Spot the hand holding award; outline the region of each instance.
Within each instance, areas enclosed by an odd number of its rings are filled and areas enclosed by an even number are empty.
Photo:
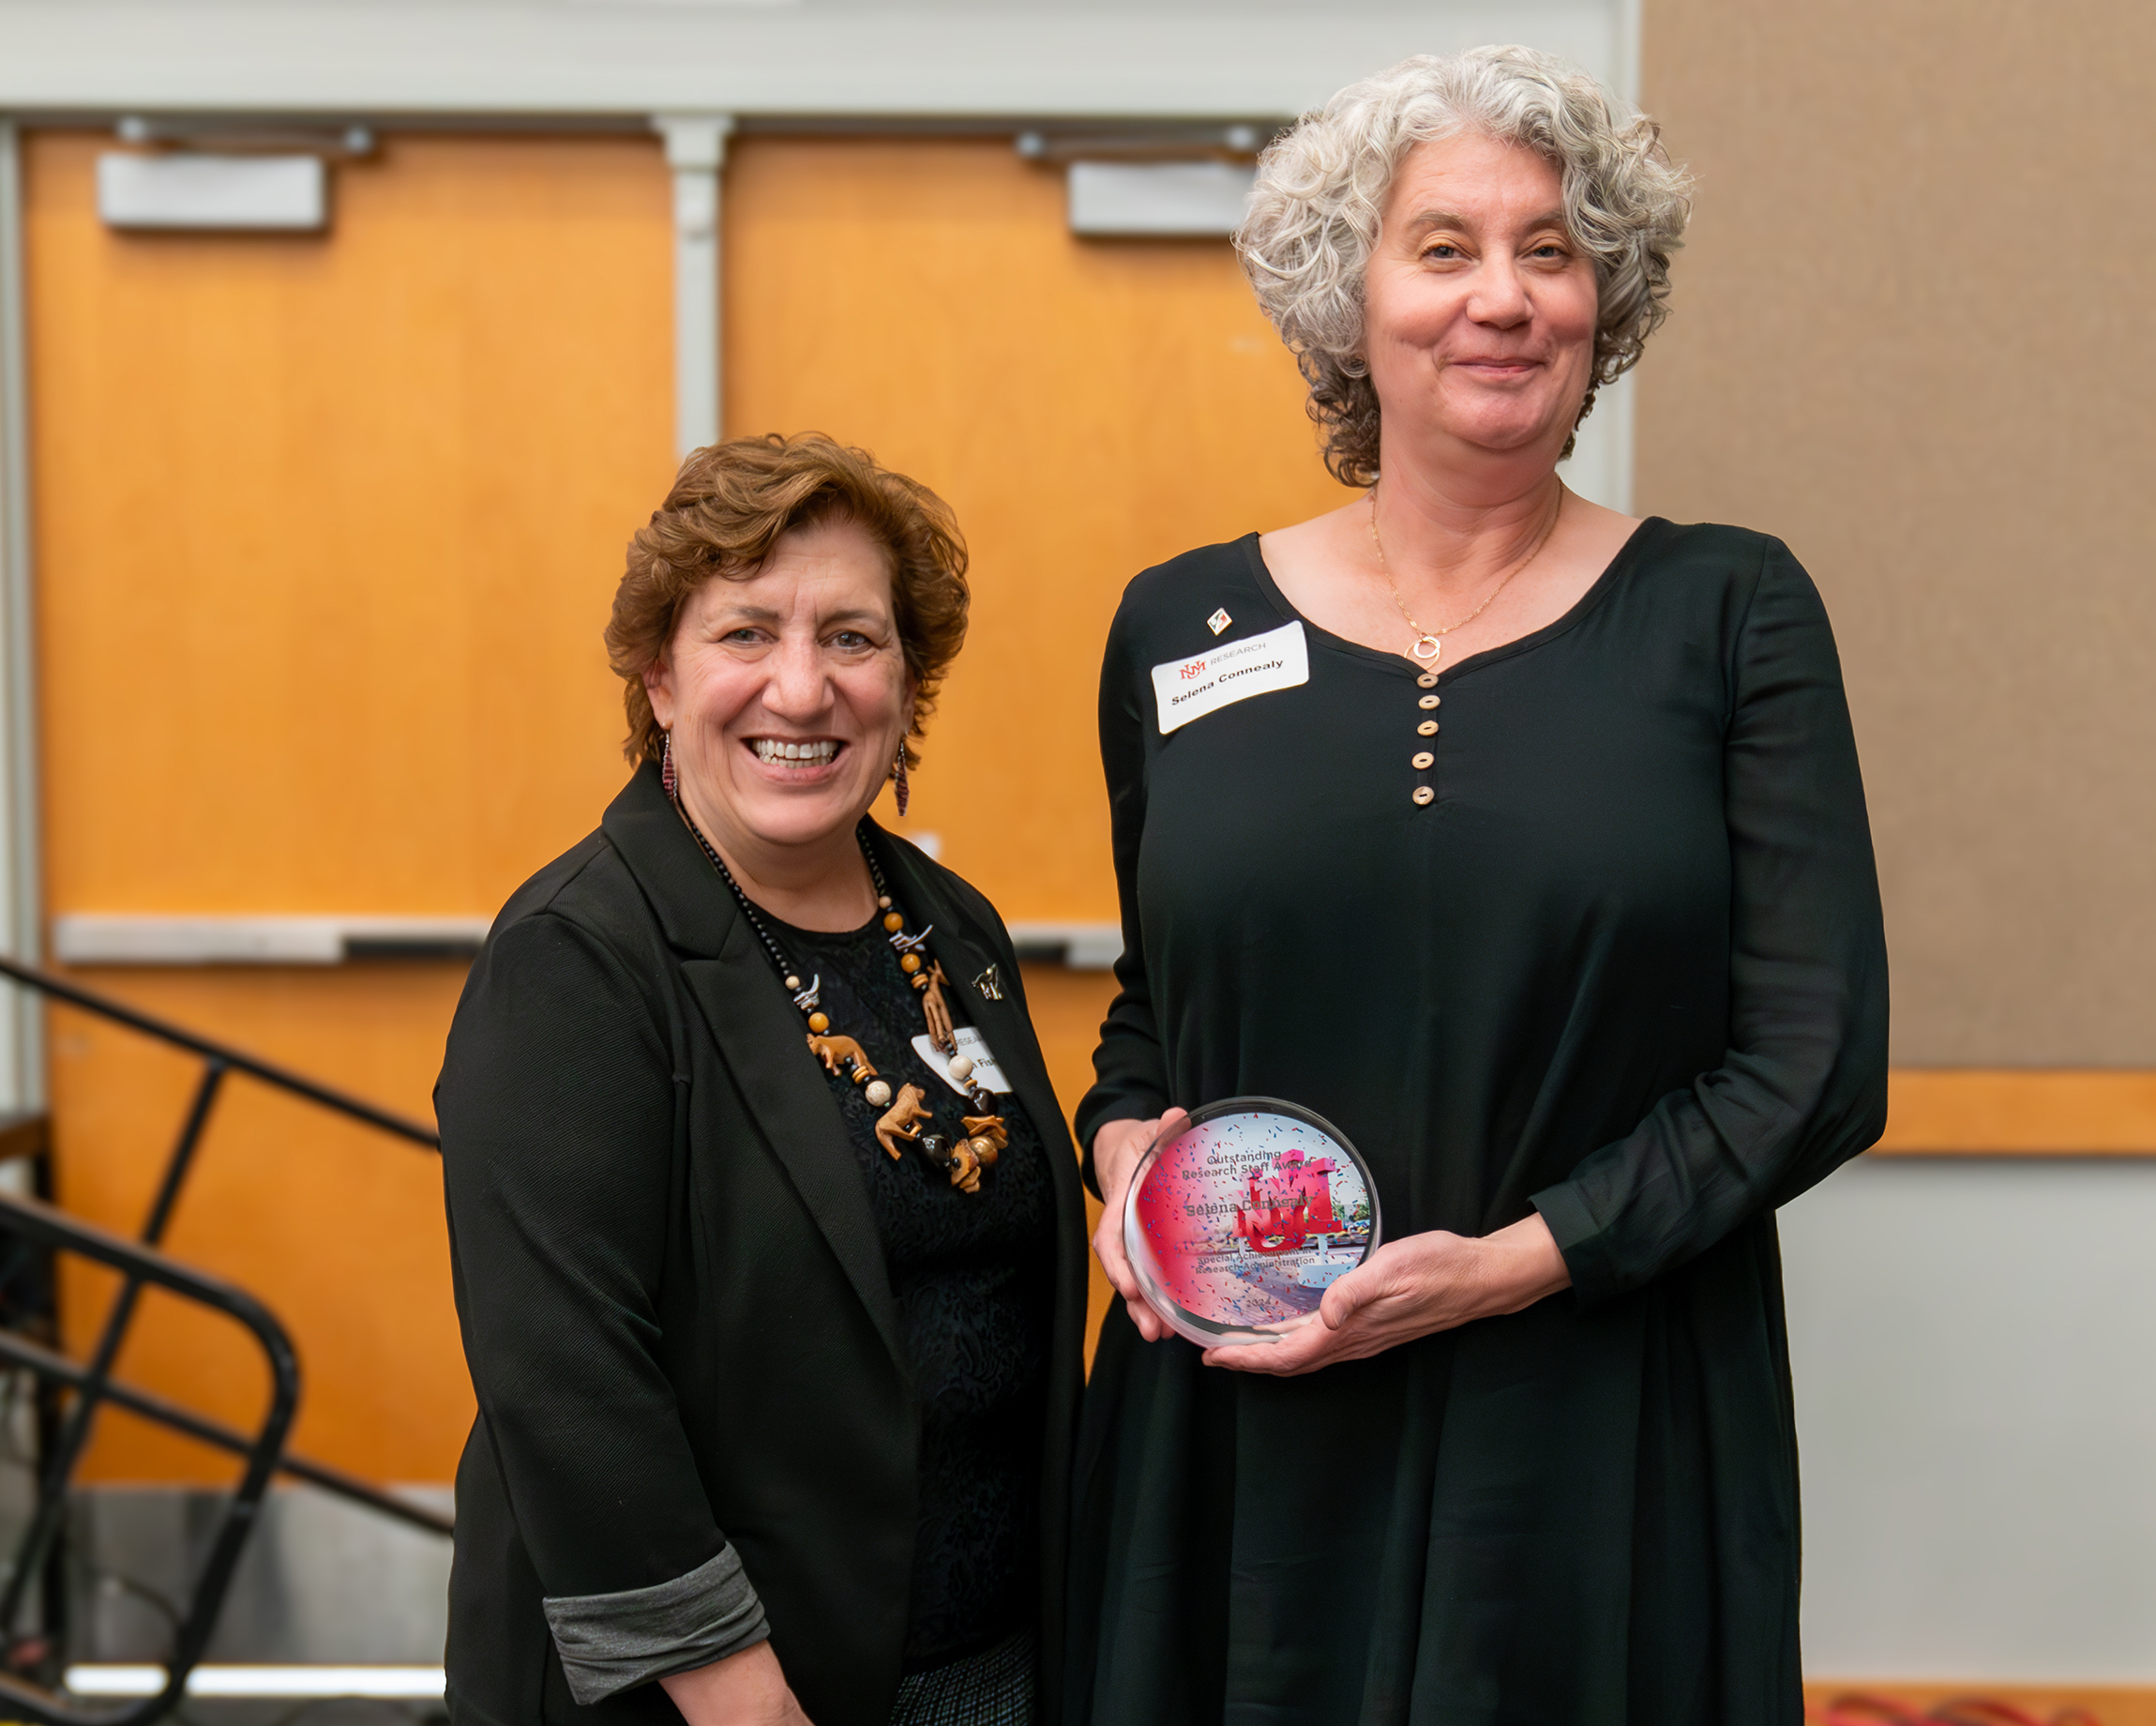
[[[1142,1155],[1125,1191],[1123,1224],[1123,1249],[1148,1306],[1175,1332],[1204,1347],[1276,1342],[1282,1333],[1314,1319],[1327,1287],[1362,1263],[1380,1242],[1380,1225],[1376,1188],[1361,1158],[1334,1128],[1306,1110],[1272,1098],[1245,1097],[1213,1103],[1187,1116]]]

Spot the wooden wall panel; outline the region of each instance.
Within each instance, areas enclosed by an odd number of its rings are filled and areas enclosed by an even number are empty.
[[[1067,1118],[1093,1080],[1092,1059],[1101,1023],[1116,992],[1112,975],[1097,971],[1072,971],[1057,965],[1030,965],[1024,968],[1028,1004],[1052,1081]],[[1100,1322],[1115,1295],[1097,1261],[1089,1259],[1089,1309],[1086,1337],[1086,1355],[1089,1370]],[[1098,1223],[1101,1205],[1089,1195],[1086,1201],[1089,1228]]]
[[[1868,1698],[1882,1700],[1906,1709],[1929,1710],[1952,1702],[1977,1698],[2016,1709],[2041,1722],[2061,1721],[2062,1726],[2156,1726],[2156,1688],[2142,1686],[2013,1685],[1939,1682],[1837,1682],[1824,1680],[1805,1683],[1806,1721],[1822,1720],[1832,1703]],[[1870,1724],[1882,1718],[1878,1713],[1852,1708],[1847,1718]]]
[[[2133,1070],[1899,1069],[1890,1074],[1890,1113],[1880,1154],[2156,1155],[2156,1073]]]
[[[621,780],[619,701],[598,641],[626,541],[671,474],[671,198],[656,140],[391,136],[379,158],[337,169],[335,230],[324,237],[117,235],[96,219],[91,173],[104,137],[50,132],[31,139],[27,230],[49,908],[63,911],[482,913],[590,826]],[[296,1443],[324,1459],[384,1479],[447,1479],[471,1410],[449,1296],[438,1172],[428,1156],[233,1082],[173,1234],[173,1249],[261,1293],[294,1328],[309,1378]],[[424,1118],[462,967],[415,963],[309,972],[94,973],[85,981]],[[131,1230],[185,1099],[185,1064],[64,1013],[54,1020],[53,1067],[60,1192],[70,1208]],[[199,1320],[156,1311],[133,1357],[143,1381],[237,1418],[259,1394],[258,1370]],[[113,1417],[91,1461],[104,1478],[219,1477],[222,1463]],[[68,1283],[67,1325],[79,1343],[99,1306],[89,1280]]]
[[[27,234],[50,897],[52,910],[487,912],[534,867],[583,834],[619,781],[619,702],[598,642],[626,537],[666,486],[671,340],[669,186],[655,140],[390,139],[380,158],[338,170],[335,231],[324,237],[118,235],[98,222],[90,179],[98,137],[44,134],[31,141]]]
[[[295,1448],[381,1480],[433,1482],[449,1479],[473,1409],[451,1300],[438,1158],[421,1147],[336,1118],[239,1077],[227,1080],[166,1244],[170,1251],[263,1295],[296,1339],[305,1378]],[[461,964],[370,964],[338,970],[100,972],[83,980],[157,1013],[188,1022],[426,1122],[445,1030],[465,977]],[[56,1166],[68,1208],[133,1234],[147,1208],[201,1069],[198,1063],[101,1021],[63,1009],[51,1025]],[[148,1300],[121,1362],[121,1376],[240,1424],[258,1417],[265,1386],[257,1351],[228,1323],[158,1296]],[[104,1415],[87,1475],[107,1479],[222,1479],[232,1473],[230,1460],[119,1413]],[[73,1348],[84,1348],[110,1294],[111,1279],[81,1266],[63,1284],[63,1309]]]
[[[911,143],[753,138],[737,141],[726,171],[726,427],[731,433],[822,429],[934,487],[955,506],[973,555],[974,625],[931,728],[905,824],[884,800],[878,815],[901,829],[941,835],[944,861],[986,890],[1009,919],[1112,919],[1117,916],[1093,720],[1101,646],[1124,583],[1143,568],[1187,548],[1291,522],[1336,505],[1343,493],[1322,468],[1294,366],[1257,310],[1225,241],[1079,241],[1066,231],[1061,173],[1024,162],[1004,140]],[[1053,1078],[1067,1111],[1091,1083],[1091,1050],[1114,986],[1107,975],[1031,966],[1027,985]],[[1110,1296],[1094,1266],[1089,1340]]]
[[[806,141],[751,137],[737,144],[727,169],[725,417],[730,432],[824,429],[932,486],[955,506],[973,553],[974,623],[914,777],[912,829],[940,833],[946,863],[976,883],[1011,919],[1111,919],[1116,916],[1094,721],[1101,645],[1123,584],[1141,568],[1181,551],[1335,507],[1343,493],[1321,468],[1293,364],[1258,311],[1225,241],[1080,241],[1066,231],[1061,172],[1022,161],[1007,142]]]
[[[114,235],[96,221],[89,176],[101,138],[49,132],[33,144],[30,230],[51,908],[56,911],[483,911],[588,827],[619,782],[619,707],[597,639],[626,534],[660,495],[671,467],[668,189],[655,142],[393,138],[380,159],[339,169],[337,230],[322,239]],[[975,549],[976,626],[931,737],[913,821],[1016,918],[1114,916],[1092,719],[1107,619],[1131,573],[1184,547],[1294,519],[1333,500],[1293,373],[1221,243],[1078,243],[1064,229],[1060,175],[1023,164],[1006,144],[745,140],[728,171],[728,429],[822,429],[868,447],[951,498]],[[173,1246],[264,1294],[295,1328],[310,1372],[300,1445],[382,1478],[445,1478],[470,1408],[449,1308],[436,1173],[415,1153],[234,1085],[219,1113]],[[423,1114],[460,968],[371,966],[327,972],[97,973],[114,992],[387,1102]],[[53,1072],[66,1201],[119,1227],[138,1219],[188,1083],[184,1065],[69,1015],[56,1021]],[[242,1419],[260,1390],[246,1354],[200,1320],[156,1310],[132,1359],[144,1381]],[[1081,1093],[1108,978],[1040,969],[1033,988],[1065,1106]],[[218,1477],[223,1464],[115,1416],[93,1461],[104,1478]],[[69,1329],[80,1339],[102,1300],[89,1277],[69,1282]]]

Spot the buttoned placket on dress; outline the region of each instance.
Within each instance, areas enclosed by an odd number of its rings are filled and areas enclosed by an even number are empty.
[[[1417,677],[1417,686],[1423,692],[1418,696],[1416,705],[1420,717],[1414,734],[1423,739],[1433,739],[1440,729],[1434,713],[1441,702],[1435,690],[1439,678],[1435,671],[1424,671]],[[1434,744],[1426,743],[1410,756],[1410,765],[1417,773],[1426,773],[1435,766]],[[1427,807],[1435,801],[1436,790],[1427,780],[1420,780],[1410,792],[1410,800],[1419,807]]]

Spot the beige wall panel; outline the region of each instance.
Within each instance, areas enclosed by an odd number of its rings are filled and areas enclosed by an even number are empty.
[[[656,139],[390,138],[380,158],[337,170],[335,231],[319,238],[113,235],[97,220],[91,174],[103,137],[44,133],[30,149],[27,229],[49,905],[52,911],[490,913],[528,873],[589,830],[621,781],[622,712],[599,639],[626,537],[662,492],[671,470],[671,192]],[[439,1171],[431,1156],[232,1081],[174,1224],[173,1250],[261,1294],[294,1329],[308,1376],[296,1444],[325,1460],[388,1480],[449,1476],[472,1406],[450,1298]],[[373,964],[325,971],[96,972],[85,982],[424,1119],[463,966]],[[71,1209],[133,1232],[185,1102],[189,1065],[122,1033],[63,1013],[54,1022],[53,1069],[59,1190]],[[128,1357],[145,1383],[237,1420],[260,1399],[261,1370],[220,1327],[158,1305]],[[226,1463],[117,1416],[104,1424],[90,1472],[107,1478],[219,1477]],[[102,1304],[85,1277],[66,1284],[66,1325],[79,1347]]]
[[[945,862],[983,888],[1009,919],[1112,919],[1116,913],[1094,721],[1100,653],[1123,585],[1141,568],[1190,547],[1286,523],[1335,505],[1344,495],[1322,469],[1293,364],[1259,313],[1225,241],[1081,241],[1066,232],[1062,174],[1023,162],[1006,141],[917,143],[748,139],[738,144],[727,168],[725,424],[732,433],[821,428],[933,487],[955,506],[973,554],[974,624],[928,736],[908,828],[941,833]]]
[[[1699,180],[1696,226],[1677,266],[1674,315],[1640,371],[1636,496],[1643,510],[1738,522],[1785,537],[1820,582],[1842,642],[1878,842],[1894,971],[1896,1061],[1913,1066],[2156,1066],[2156,326],[2147,309],[2156,255],[2145,166],[2156,154],[2156,9],[2133,0],[1972,8],[1938,0],[1825,0],[1800,8],[1743,0],[1648,0],[1645,22],[1645,99]]]

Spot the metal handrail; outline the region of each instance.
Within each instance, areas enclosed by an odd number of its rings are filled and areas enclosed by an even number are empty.
[[[439,1134],[419,1123],[93,992],[37,967],[0,955],[0,975],[49,996],[132,1029],[338,1113],[438,1151]]]
[[[173,1705],[206,1640],[269,1474],[283,1473],[399,1521],[444,1537],[453,1532],[453,1520],[332,1467],[283,1451],[290,1410],[275,1427],[275,1443],[246,1434],[111,1376],[146,1282],[178,1290],[176,1276],[216,1294],[194,1295],[231,1313],[265,1337],[255,1317],[276,1333],[279,1347],[291,1354],[278,1323],[252,1297],[174,1264],[158,1251],[225,1078],[236,1072],[338,1114],[438,1151],[439,1135],[423,1125],[20,961],[0,957],[0,977],[197,1056],[204,1067],[137,1241],[130,1243],[31,1201],[0,1197],[0,1227],[37,1219],[18,1232],[99,1258],[122,1271],[123,1281],[85,1362],[80,1364],[19,1335],[0,1330],[0,1358],[73,1392],[73,1405],[53,1434],[42,1460],[38,1502],[0,1593],[0,1639],[11,1642],[30,1582],[40,1573],[61,1528],[68,1486],[100,1406],[106,1401],[249,1460],[246,1480],[256,1482],[252,1498],[235,1495],[185,1624],[204,1620],[201,1638],[180,1637],[165,1694],[142,1707],[105,1717],[59,1711],[48,1696],[36,1718],[70,1721],[150,1719]],[[0,1674],[0,1698],[26,1708],[43,1693]],[[231,1530],[229,1563],[218,1558]]]
[[[283,1327],[263,1304],[246,1292],[32,1199],[0,1194],[0,1226],[53,1249],[87,1257],[121,1273],[128,1290],[150,1285],[225,1314],[249,1332],[262,1349],[271,1378],[270,1401],[254,1436],[240,1444],[247,1464],[222,1515],[195,1586],[188,1610],[178,1625],[165,1686],[158,1694],[119,1709],[89,1710],[68,1706],[55,1694],[0,1672],[0,1700],[17,1716],[50,1726],[128,1726],[162,1718],[182,1701],[189,1672],[202,1658],[296,1411],[300,1377],[297,1357]],[[40,1373],[60,1366],[88,1404],[99,1391],[116,1391],[92,1369],[76,1369],[70,1361],[42,1362],[15,1355],[21,1363]],[[187,1430],[188,1422],[171,1422],[165,1413],[137,1399],[136,1413]],[[65,1491],[68,1474],[48,1471],[40,1491]]]

